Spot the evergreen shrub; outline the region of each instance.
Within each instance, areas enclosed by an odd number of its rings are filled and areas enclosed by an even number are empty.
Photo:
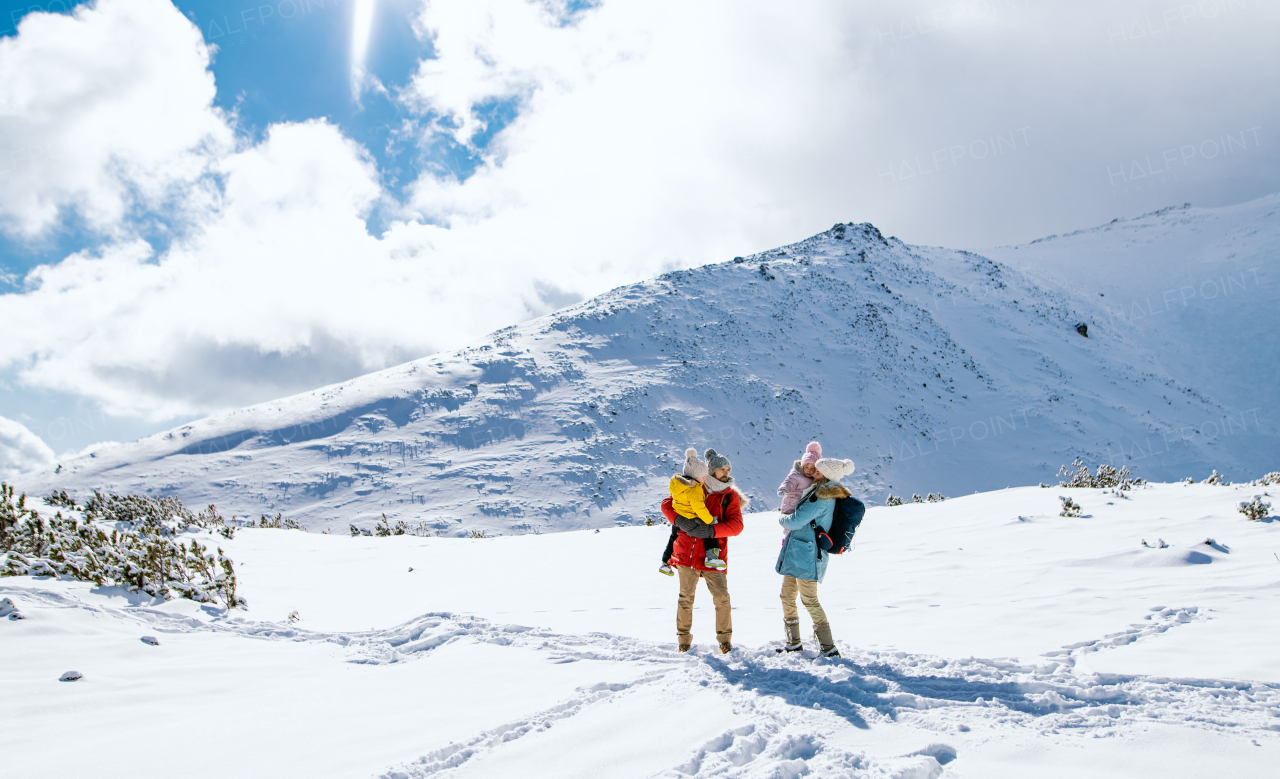
[[[233,562],[218,548],[214,554],[196,540],[181,541],[174,537],[185,530],[202,529],[212,532],[229,527],[211,506],[197,515],[187,509],[175,498],[154,499],[147,496],[96,493],[84,506],[83,519],[63,516],[61,510],[50,519],[27,507],[25,493],[15,500],[13,487],[0,482],[0,576],[48,576],[92,582],[100,586],[112,585],[166,599],[184,598],[203,603],[222,603],[228,608],[247,608],[246,600],[238,594]]]
[[[1132,477],[1126,467],[1116,468],[1107,464],[1100,464],[1095,473],[1091,473],[1087,465],[1078,458],[1069,466],[1061,466],[1059,473],[1059,477],[1067,477],[1059,483],[1059,487],[1116,488],[1127,491],[1134,486],[1142,485],[1146,482],[1139,478]]]

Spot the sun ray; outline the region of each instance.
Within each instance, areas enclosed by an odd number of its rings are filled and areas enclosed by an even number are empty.
[[[366,59],[376,4],[376,0],[356,0],[354,7],[352,35],[352,69],[362,69]]]

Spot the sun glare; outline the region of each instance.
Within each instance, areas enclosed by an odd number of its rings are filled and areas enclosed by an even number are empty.
[[[352,33],[352,68],[362,68],[365,63],[375,10],[376,0],[355,0]]]

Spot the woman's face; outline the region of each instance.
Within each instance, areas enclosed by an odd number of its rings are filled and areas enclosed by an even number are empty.
[[[716,470],[713,474],[714,478],[720,481],[725,481],[729,476],[731,468],[727,466]]]
[[[802,471],[807,478],[815,478],[818,476],[818,472],[815,466],[811,463],[807,463],[802,466]]]

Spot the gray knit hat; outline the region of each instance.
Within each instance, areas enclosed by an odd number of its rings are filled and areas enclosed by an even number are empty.
[[[707,466],[709,472],[713,473],[722,468],[731,467],[729,459],[712,448],[708,448],[704,454]]]
[[[690,448],[686,450],[686,457],[683,469],[683,476],[701,481],[709,474],[708,465],[698,458],[696,449]]]

